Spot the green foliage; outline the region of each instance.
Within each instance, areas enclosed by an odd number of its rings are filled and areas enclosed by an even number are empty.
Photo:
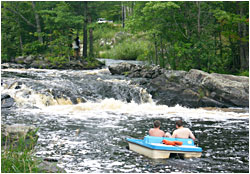
[[[38,130],[38,128],[34,131],[29,132],[26,136],[20,136],[17,142],[13,141],[11,144],[7,145],[6,143],[10,141],[8,135],[4,140],[3,136],[0,141],[5,142],[6,145],[5,145],[5,149],[1,148],[1,172],[4,173],[38,173],[45,172],[47,171],[42,171],[38,168],[38,164],[42,161],[33,156],[33,150],[32,150],[35,145],[37,141],[37,136],[34,136]],[[29,140],[28,145],[27,147],[27,139]]]
[[[139,57],[141,61],[144,58],[140,55],[143,55],[146,51],[147,47],[147,43],[143,41],[139,40],[136,41],[132,39],[128,39],[114,46],[115,47],[111,49],[106,52],[104,56],[105,56],[104,58],[120,59],[125,60],[137,60]]]
[[[87,62],[86,67],[86,68],[90,69],[98,67],[103,64],[103,63],[94,58],[88,57],[84,60]]]
[[[107,39],[111,39],[117,32],[121,31],[121,27],[119,26],[115,26],[112,24],[95,24],[94,33],[94,40]]]
[[[134,33],[143,32],[148,41],[151,42],[150,53],[150,57],[149,61],[162,66],[162,67],[166,67],[169,63],[172,69],[183,70],[189,70],[192,68],[200,69],[209,72],[214,72],[223,73],[230,72],[232,73],[237,72],[237,69],[248,69],[248,65],[245,67],[248,57],[244,57],[243,50],[247,55],[248,49],[248,24],[249,5],[244,2],[161,2],[153,1],[155,2],[137,2],[133,14],[126,23],[127,29]],[[200,25],[198,27],[198,21]]]
[[[198,91],[199,95],[199,99],[202,99],[205,95],[205,91],[204,93],[203,89],[199,88]]]
[[[49,56],[50,57],[46,57],[46,58],[51,64],[55,66],[67,64],[69,63],[69,59],[68,58],[63,56],[59,57],[55,57]]]
[[[35,42],[31,42],[24,45],[23,52],[24,55],[37,55],[45,52],[45,51],[47,47],[46,45],[38,41],[33,41]]]
[[[87,29],[93,30],[94,56],[98,56],[99,52],[106,57],[120,59],[127,59],[148,60],[149,64],[157,64],[163,67],[180,70],[188,70],[192,68],[200,69],[208,72],[229,73],[237,74],[238,72],[248,70],[249,34],[249,3],[246,1],[227,2],[227,1],[208,2],[204,1],[133,1],[109,1],[88,2],[88,16],[85,21],[84,10],[84,6],[85,2],[77,1],[36,1],[34,9],[31,1],[2,1],[1,19],[1,57],[3,61],[10,61],[19,55],[38,54],[44,54],[51,57],[63,57],[68,58],[72,56],[73,52],[71,45],[74,38],[79,34],[80,40],[86,42],[86,39],[83,40],[83,24],[88,19]],[[113,20],[115,24],[96,24],[97,18],[105,18],[108,20]],[[121,27],[122,14],[121,7],[125,7],[126,15],[125,28]],[[125,35],[118,39],[116,37],[114,46],[114,36],[120,32],[132,33],[132,35]],[[101,40],[107,43],[113,43],[101,45]],[[38,15],[40,22],[36,20],[35,15]],[[38,30],[38,24],[39,22],[41,31]]]
[[[241,76],[245,76],[249,77],[249,71],[244,71],[237,74],[237,75]]]

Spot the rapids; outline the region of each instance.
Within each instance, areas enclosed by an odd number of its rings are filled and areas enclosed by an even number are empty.
[[[8,93],[16,102],[14,107],[1,109],[1,122],[5,124],[17,124],[34,125],[39,127],[39,137],[36,149],[36,156],[57,159],[59,166],[64,168],[68,172],[83,172],[90,173],[94,172],[103,173],[116,172],[120,173],[127,172],[137,173],[142,172],[161,172],[165,173],[174,172],[210,172],[249,173],[249,108],[230,108],[226,109],[214,108],[204,108],[192,109],[180,106],[170,107],[163,105],[156,105],[147,90],[140,87],[131,79],[121,76],[112,76],[106,68],[96,70],[87,70],[83,71],[63,70],[25,69],[1,69],[1,94]],[[128,150],[126,138],[143,138],[151,127],[154,120],[159,119],[162,123],[162,130],[172,133],[175,128],[175,120],[182,118],[198,139],[198,145],[203,148],[202,158],[181,159],[177,157],[163,160],[153,160]],[[118,62],[113,60],[106,60],[106,65]]]

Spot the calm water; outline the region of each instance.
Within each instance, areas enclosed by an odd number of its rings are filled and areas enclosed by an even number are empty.
[[[127,173],[151,172],[149,173],[162,172],[166,173],[173,172],[198,172],[215,173],[219,172],[234,173],[249,173],[249,127],[248,108],[240,108],[232,110],[221,110],[214,108],[192,109],[179,106],[171,107],[155,104],[143,89],[135,86],[127,79],[120,76],[111,76],[107,69],[87,71],[68,71],[46,70],[2,70],[2,94],[7,92],[17,100],[16,108],[2,109],[1,123],[13,124],[15,123],[39,126],[39,138],[35,153],[39,157],[50,157],[58,160],[60,166],[68,172],[90,172],[107,173],[112,172]],[[163,160],[154,160],[141,155],[127,149],[126,138],[143,138],[151,127],[154,120],[159,119],[162,123],[162,129],[172,133],[175,127],[174,123],[180,117],[186,122],[185,126],[190,128],[198,139],[199,146],[203,148],[202,158],[181,159],[177,157]],[[67,99],[72,96],[83,97],[88,101],[84,103],[73,104]],[[45,93],[52,88],[55,90],[57,96],[64,96],[64,100],[55,100],[55,94]],[[15,81],[22,81],[20,88],[15,89]],[[132,101],[121,100],[128,95],[132,95]],[[150,98],[145,102],[142,98],[146,96]],[[104,93],[102,89],[112,91]]]

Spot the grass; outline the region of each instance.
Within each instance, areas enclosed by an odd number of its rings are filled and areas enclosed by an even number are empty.
[[[3,150],[1,153],[1,173],[39,173],[42,171],[37,167],[39,163],[39,161],[38,160],[34,160],[34,159],[31,153],[26,151],[19,153],[9,150]]]
[[[10,138],[10,136],[5,137],[1,136],[2,144],[4,141],[4,147],[1,148],[1,173],[45,173],[46,171],[39,169],[38,166],[42,161],[41,159],[36,158],[33,154],[33,149],[37,141],[38,137],[35,135],[38,129],[30,132],[25,136]],[[28,144],[27,142],[28,139]]]
[[[141,40],[127,39],[116,45],[111,49],[104,52],[100,55],[100,57],[107,58],[115,59],[128,60],[136,60],[141,59],[141,58],[145,53],[147,51],[147,47],[148,47],[146,42]]]
[[[237,74],[237,75],[241,76],[245,76],[249,77],[249,71],[244,71]]]

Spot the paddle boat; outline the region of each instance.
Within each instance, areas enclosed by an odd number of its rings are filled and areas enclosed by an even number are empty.
[[[181,154],[185,157],[183,158],[201,157],[202,152],[202,148],[201,147],[197,147],[194,145],[194,141],[191,139],[171,138],[163,137],[145,136],[143,140],[141,139],[136,139],[128,138],[126,139],[129,145],[129,149],[138,153],[146,156],[150,158],[157,159],[169,158],[170,154]]]

